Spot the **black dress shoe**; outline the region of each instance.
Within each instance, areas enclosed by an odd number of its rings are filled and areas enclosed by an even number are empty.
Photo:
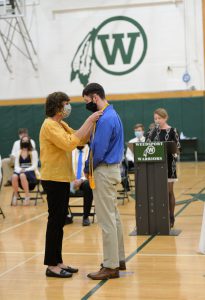
[[[65,267],[67,268],[62,268],[62,270],[63,270],[70,273],[77,273],[78,271],[78,269],[77,268],[73,268],[69,266]]]
[[[65,225],[70,224],[74,223],[73,222],[73,218],[71,217],[70,217],[67,216],[65,221]]]
[[[175,217],[173,216],[171,216],[170,219],[170,227],[173,228],[174,226],[175,221]]]
[[[49,277],[65,278],[73,277],[72,276],[72,274],[62,269],[60,272],[61,273],[56,273],[52,271],[48,268],[46,270],[46,276]]]
[[[82,225],[85,226],[89,226],[90,225],[90,221],[89,218],[83,218],[83,220]]]

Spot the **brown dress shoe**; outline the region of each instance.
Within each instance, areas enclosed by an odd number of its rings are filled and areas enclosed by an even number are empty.
[[[119,264],[119,270],[126,270],[126,262],[124,261],[120,261]]]
[[[126,270],[126,262],[124,261],[120,261],[119,264],[119,270]],[[101,267],[103,267],[103,263],[101,263]]]
[[[113,269],[103,267],[97,272],[91,273],[90,272],[87,276],[92,279],[95,280],[101,280],[108,279],[119,278],[119,268]]]

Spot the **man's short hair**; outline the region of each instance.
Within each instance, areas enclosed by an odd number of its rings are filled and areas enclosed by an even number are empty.
[[[101,99],[105,99],[105,92],[103,88],[100,84],[96,83],[91,83],[87,85],[84,89],[82,93],[83,98],[85,96],[92,96],[93,94],[97,94]]]
[[[46,99],[46,107],[45,105],[46,116],[51,117],[55,116],[56,114],[62,110],[63,106],[63,102],[67,101],[68,103],[70,100],[70,99],[68,95],[62,92],[56,92],[49,94]]]
[[[141,127],[144,132],[144,125],[140,123],[136,123],[138,124],[135,124],[134,129],[136,129],[140,127]]]
[[[28,129],[26,128],[19,128],[18,133],[19,135],[24,134],[28,135]]]

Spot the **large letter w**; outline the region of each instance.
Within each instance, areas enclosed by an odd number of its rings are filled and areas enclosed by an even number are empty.
[[[98,35],[98,38],[101,42],[107,61],[107,62],[109,65],[113,65],[115,62],[118,49],[119,50],[122,60],[124,64],[129,64],[132,58],[133,52],[137,37],[141,36],[139,32],[135,33],[136,32],[132,33],[128,33],[127,35],[129,39],[130,37],[130,41],[127,53],[126,54],[123,42],[124,34],[113,34],[112,37],[114,40],[113,48],[111,52],[111,54],[108,48],[107,41],[109,39],[109,35]]]

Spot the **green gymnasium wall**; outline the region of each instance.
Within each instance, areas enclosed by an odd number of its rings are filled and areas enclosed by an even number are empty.
[[[134,137],[133,136],[133,125],[137,123],[143,123],[147,130],[150,123],[153,123],[153,112],[156,108],[163,107],[169,112],[169,124],[176,127],[180,132],[182,131],[186,136],[198,138],[198,148],[199,160],[205,160],[205,97],[196,97],[194,98],[180,98],[164,99],[111,101],[121,118],[124,126],[125,142]],[[39,131],[45,115],[44,112],[44,105],[19,105],[15,106],[0,106],[0,153],[2,157],[6,157],[10,154],[13,143],[18,137],[18,128],[25,127],[29,129],[30,136],[34,139],[37,144],[37,148],[39,149]],[[86,111],[84,103],[72,103],[72,113],[68,120],[70,126],[75,129],[79,128],[90,113]]]

